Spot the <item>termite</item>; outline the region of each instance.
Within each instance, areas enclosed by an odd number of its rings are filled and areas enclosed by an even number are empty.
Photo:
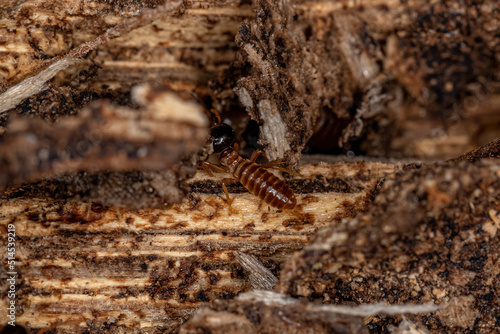
[[[293,212],[297,205],[297,200],[294,193],[285,182],[268,171],[262,166],[256,163],[257,158],[261,155],[266,156],[262,150],[255,150],[250,159],[246,159],[240,156],[238,152],[238,145],[235,140],[235,134],[233,128],[229,125],[222,123],[219,114],[214,110],[210,111],[216,115],[218,121],[215,125],[211,127],[211,135],[213,139],[213,150],[217,155],[222,167],[213,164],[205,160],[201,164],[204,169],[209,175],[213,175],[209,169],[224,172],[229,172],[250,192],[268,204],[280,210],[289,210]],[[232,201],[229,196],[226,186],[223,183],[223,189],[226,195],[229,206],[231,206]],[[295,173],[279,167],[278,168],[293,174]]]

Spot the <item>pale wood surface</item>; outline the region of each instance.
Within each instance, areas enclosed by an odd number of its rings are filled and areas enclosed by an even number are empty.
[[[378,162],[340,162],[329,164],[305,165],[302,169],[303,178],[295,177],[287,183],[297,187],[300,180],[319,180],[324,187],[333,178],[343,179],[352,188],[348,194],[336,191],[303,193],[298,189],[297,194],[302,213],[307,214],[310,224],[301,222],[293,214],[281,212],[262,204],[259,199],[248,193],[231,193],[234,199],[231,216],[222,194],[190,193],[183,203],[164,210],[143,210],[136,212],[99,207],[95,203],[89,211],[89,203],[67,203],[41,199],[19,198],[3,202],[0,208],[0,225],[3,229],[10,223],[15,224],[18,238],[16,242],[17,271],[20,278],[18,282],[18,305],[22,305],[23,314],[16,317],[19,323],[32,328],[57,328],[61,330],[86,330],[101,326],[104,322],[113,323],[130,331],[136,328],[149,332],[163,328],[174,328],[188,317],[201,303],[218,298],[228,298],[252,288],[248,277],[236,260],[234,251],[242,252],[255,256],[277,276],[281,264],[294,252],[302,248],[312,233],[330,224],[340,224],[345,217],[350,217],[366,208],[371,191],[379,178],[393,171],[396,165]],[[190,183],[209,184],[227,178],[227,174],[217,174],[213,178],[200,171]],[[0,308],[4,313],[7,299],[3,299]],[[5,243],[5,236],[1,235],[1,244]],[[0,314],[2,321],[7,318]]]

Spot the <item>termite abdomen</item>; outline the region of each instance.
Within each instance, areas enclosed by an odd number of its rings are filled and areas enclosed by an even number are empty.
[[[228,167],[230,171],[242,184],[246,188],[252,193],[270,205],[279,209],[293,210],[296,205],[296,199],[293,192],[284,181],[280,179],[262,167],[246,159],[242,158],[232,149],[225,150],[220,158],[222,164]]]

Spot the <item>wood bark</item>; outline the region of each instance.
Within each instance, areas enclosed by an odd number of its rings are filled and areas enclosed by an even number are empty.
[[[497,295],[499,284],[495,278],[500,274],[499,258],[500,246],[498,231],[500,227],[500,166],[497,158],[470,163],[458,162],[416,165],[388,176],[368,211],[359,215],[348,224],[328,227],[301,251],[297,252],[284,265],[276,291],[329,304],[362,304],[380,301],[392,304],[421,304],[431,301],[440,307],[438,311],[430,314],[408,315],[409,319],[422,328],[434,333],[476,330],[486,332],[495,331],[498,326],[498,310],[500,299]],[[392,323],[399,323],[399,319],[386,315],[376,315],[364,320],[372,331]]]
[[[56,330],[61,333],[76,331],[104,332],[133,331],[140,327],[143,332],[172,331],[190,316],[195,309],[207,301],[232,298],[240,292],[250,290],[256,281],[243,261],[237,261],[237,252],[256,257],[273,275],[278,275],[281,263],[294,252],[302,248],[313,232],[327,226],[333,221],[339,224],[346,218],[366,209],[379,178],[393,171],[396,165],[377,162],[342,163],[306,165],[302,168],[303,177],[294,177],[288,182],[296,192],[303,221],[291,213],[275,211],[237,185],[228,185],[234,200],[230,214],[219,183],[228,176],[220,173],[210,178],[203,172],[197,174],[190,182],[193,190],[184,202],[163,210],[145,209],[136,212],[82,202],[72,203],[44,198],[21,197],[4,200],[1,207],[0,226],[6,231],[8,224],[15,224],[16,240],[16,290],[19,313],[16,318],[17,323],[34,332],[38,330]],[[5,312],[8,299],[2,298],[0,309]],[[2,234],[0,240],[4,245],[7,237]],[[1,318],[6,320],[6,313],[1,313]]]
[[[233,122],[239,133],[244,133],[249,119],[244,113],[244,108],[260,125],[260,140],[271,159],[280,158],[293,165],[304,149],[337,153],[351,151],[356,154],[431,159],[451,158],[484,144],[499,136],[497,111],[499,88],[497,55],[500,45],[496,32],[500,21],[498,3],[494,1],[469,1],[457,7],[452,3],[432,3],[417,1],[401,4],[392,1],[372,0],[364,3],[348,2],[326,3],[319,1],[284,2],[281,7],[265,1],[253,3],[231,1],[198,3],[187,1],[176,11],[148,25],[99,47],[78,64],[69,68],[52,80],[49,87],[16,107],[15,112],[35,114],[48,120],[76,113],[92,100],[105,97],[129,106],[131,87],[145,81],[165,85],[177,91],[189,92],[208,109],[215,107]],[[11,14],[3,19],[2,74],[4,89],[30,76],[46,61],[65,53],[104,33],[108,29],[137,15],[142,9],[156,7],[159,1],[73,3],[64,1],[53,2],[25,1],[22,5],[12,4]],[[276,115],[288,126],[278,131],[280,122]]]

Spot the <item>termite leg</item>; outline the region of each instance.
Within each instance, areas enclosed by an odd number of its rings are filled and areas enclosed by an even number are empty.
[[[264,151],[259,149],[258,149],[253,152],[251,157],[250,160],[252,162],[256,162],[256,161],[260,155],[264,156],[267,160],[267,157]]]
[[[280,170],[281,172],[285,172],[296,176],[302,177],[302,175],[294,171],[278,166],[279,161],[273,161],[269,163],[261,165],[260,166],[264,168],[272,168]],[[267,160],[267,157],[264,151],[259,149],[258,149],[253,152],[253,153],[250,159],[251,162],[256,162],[256,161],[260,155],[264,156]]]
[[[218,171],[221,172],[227,172],[227,168],[219,166],[207,161],[204,161],[200,163],[202,167],[209,176],[213,176],[212,170]],[[232,213],[231,206],[233,200],[230,198],[229,193],[226,186],[224,182],[223,181],[222,185],[226,198],[226,200],[229,206],[229,211],[230,215]]]
[[[233,202],[233,199],[230,198],[229,193],[225,184],[226,183],[222,183],[222,187],[226,197],[226,200],[228,204],[229,214],[232,214],[232,211],[231,206]]]
[[[274,163],[270,163],[268,164],[267,164],[259,165],[264,168],[272,168],[280,170],[281,172],[285,172],[299,177],[304,177],[299,173],[279,166]]]
[[[214,173],[213,175],[212,170],[214,170],[220,172],[227,172],[227,169],[224,167],[218,166],[208,161],[202,161],[201,164],[201,166],[204,170],[209,176],[214,176]]]

